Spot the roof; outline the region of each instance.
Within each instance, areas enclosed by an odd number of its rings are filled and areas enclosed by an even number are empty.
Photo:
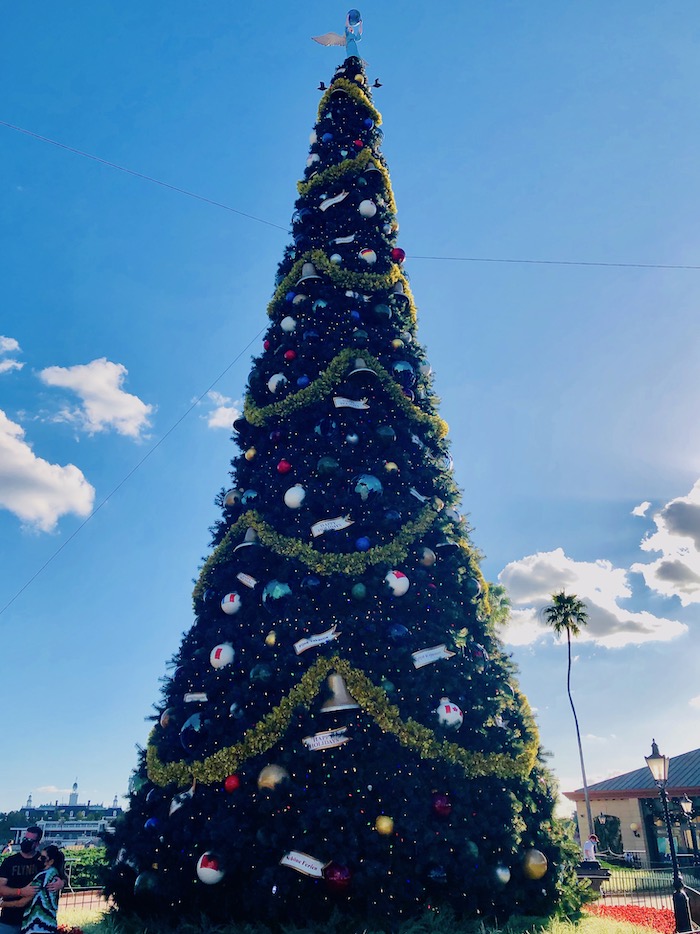
[[[588,786],[590,799],[604,799],[612,797],[633,798],[646,798],[658,795],[658,789],[647,766],[635,770]],[[667,791],[669,795],[700,795],[700,748],[670,758]],[[565,793],[566,798],[576,801],[584,799],[583,787],[574,791]]]

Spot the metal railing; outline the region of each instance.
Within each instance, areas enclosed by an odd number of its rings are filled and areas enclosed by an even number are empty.
[[[662,908],[672,908],[673,876],[670,867],[661,869],[610,869],[610,877],[602,883],[600,894],[605,903],[617,905],[634,904]],[[684,867],[683,877],[686,884],[695,888],[700,888],[700,867]]]

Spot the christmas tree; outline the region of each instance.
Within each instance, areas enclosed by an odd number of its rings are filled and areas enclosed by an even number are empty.
[[[380,121],[356,45],[362,27],[358,12],[350,11],[346,28],[347,57],[323,92],[293,219],[293,240],[278,269],[263,351],[252,363],[243,417],[236,421],[231,488],[220,493],[221,519],[194,591],[194,623],[182,642],[164,689],[148,747],[132,777],[130,806],[109,843],[112,866],[108,888],[123,912],[303,924],[327,918],[336,906],[367,923],[391,928],[429,906],[449,905],[460,915],[506,917],[513,913],[544,914],[575,898],[570,852],[553,820],[553,778],[543,766],[533,717],[495,630],[503,614],[503,596],[485,583],[464,517],[426,355],[416,335],[416,310],[397,241],[396,206],[381,148]]]

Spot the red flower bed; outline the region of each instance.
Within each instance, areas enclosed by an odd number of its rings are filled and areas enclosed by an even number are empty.
[[[585,907],[586,911],[596,916],[648,927],[663,934],[675,934],[675,921],[673,911],[669,909],[661,909],[644,906],[628,905],[622,906],[602,905],[599,904]]]
[[[64,925],[58,925],[58,930],[59,934],[84,934],[83,930],[79,927],[75,926],[68,927]]]

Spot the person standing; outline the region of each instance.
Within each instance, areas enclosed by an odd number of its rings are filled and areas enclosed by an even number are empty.
[[[32,880],[32,885],[35,889],[35,893],[30,903],[25,909],[21,929],[21,934],[57,934],[58,930],[57,918],[59,891],[50,889],[51,883],[59,879],[66,881],[64,855],[58,847],[52,844],[43,848],[41,853],[44,869]]]
[[[596,845],[598,842],[598,837],[594,834],[590,834],[589,838],[585,842],[583,847],[584,861],[596,862]]]
[[[39,849],[43,831],[39,826],[32,826],[27,828],[20,844],[20,852],[5,858],[0,866],[0,896],[3,902],[0,914],[0,934],[20,934],[25,907],[30,903],[36,891],[30,882],[43,868]],[[56,878],[49,884],[54,892],[60,890],[65,884],[64,879]]]

